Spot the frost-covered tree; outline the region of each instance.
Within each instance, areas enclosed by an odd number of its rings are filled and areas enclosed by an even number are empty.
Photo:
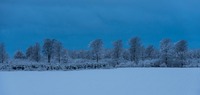
[[[160,50],[156,48],[154,48],[154,52],[153,57],[155,59],[159,59],[161,55],[160,52]]]
[[[40,49],[41,51],[39,43],[36,43],[33,47],[32,55],[32,59],[36,61],[37,62],[39,62],[41,58]]]
[[[168,67],[169,66],[172,64],[173,58],[173,54],[174,56],[173,51],[173,47],[172,43],[170,39],[163,39],[160,43],[160,49],[161,57],[160,55],[161,62],[165,63]]]
[[[8,58],[8,54],[6,52],[5,47],[3,43],[0,43],[0,63],[4,63]]]
[[[86,50],[85,53],[85,59],[89,59],[88,60],[92,59],[92,54],[90,50]]]
[[[37,43],[36,44],[27,48],[26,53],[26,58],[30,60],[35,60],[33,61],[39,62],[41,58],[40,49],[41,51],[40,46],[40,45],[41,44]]]
[[[113,43],[113,48],[114,46],[112,53],[112,58],[116,61],[117,61],[118,64],[118,61],[122,56],[123,47],[122,40],[118,40]]]
[[[27,48],[26,53],[26,58],[28,59],[32,59],[33,51],[33,46],[31,46]]]
[[[106,59],[111,59],[112,57],[112,51],[113,53],[112,49],[105,49],[101,52],[103,52],[103,58]]]
[[[122,56],[125,61],[126,60],[130,60],[130,55],[129,50],[125,49],[124,51],[123,49]]]
[[[61,57],[63,49],[62,43],[56,40],[55,39],[53,46],[54,52],[54,56],[55,56],[57,61],[60,63],[61,61]]]
[[[146,47],[142,46],[140,48],[140,56],[141,60],[145,60],[145,48]]]
[[[77,51],[76,55],[77,53],[77,58],[80,59],[86,59],[87,53],[86,55],[87,51],[83,50],[80,50],[78,51]]]
[[[75,59],[92,59],[92,53],[88,50],[74,50],[72,51],[68,51],[69,53],[70,58]]]
[[[153,59],[155,54],[154,52],[155,52],[154,46],[152,45],[148,46],[145,50],[146,58],[149,59]]]
[[[103,47],[103,43],[101,39],[97,39],[93,41],[89,44],[89,46],[91,49],[92,53],[93,53],[97,63],[98,63],[98,62],[100,58],[101,52]]]
[[[61,62],[66,63],[68,63],[69,59],[70,58],[67,50],[66,49],[62,49],[61,56]]]
[[[17,59],[25,59],[25,56],[23,52],[19,50],[15,53],[14,58]]]
[[[50,63],[53,56],[54,50],[54,40],[49,39],[45,39],[44,41],[43,48],[43,53],[46,57],[47,55],[48,63]]]
[[[198,50],[192,50],[188,51],[188,57],[192,59],[200,59],[200,49],[196,49]]]
[[[174,48],[176,61],[182,62],[181,63],[182,66],[185,62],[187,55],[188,48],[187,41],[183,40],[180,41],[179,40],[176,44],[175,42],[175,47]]]
[[[68,53],[70,57],[70,58],[75,59],[77,58],[77,54],[75,50],[71,50],[69,51],[68,52]]]
[[[129,47],[130,56],[130,60],[136,62],[134,63],[138,64],[140,57],[140,49],[141,47],[140,38],[136,37],[132,38],[131,38],[129,42],[130,48]]]

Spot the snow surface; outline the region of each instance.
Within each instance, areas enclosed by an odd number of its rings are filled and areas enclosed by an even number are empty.
[[[196,68],[185,68],[183,69],[171,68],[125,68],[123,69],[97,70],[70,71],[64,72],[59,72],[61,71],[55,72],[0,72],[0,95],[200,95],[200,69]]]

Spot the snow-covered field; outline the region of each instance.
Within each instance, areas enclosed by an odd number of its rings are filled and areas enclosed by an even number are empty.
[[[125,68],[123,69],[97,70],[72,71],[63,72],[57,71],[59,72],[0,72],[0,95],[200,95],[200,69],[196,68],[196,69],[192,68],[188,69],[184,68],[185,69],[159,68]]]

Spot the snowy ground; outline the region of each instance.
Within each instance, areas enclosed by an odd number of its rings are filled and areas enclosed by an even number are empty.
[[[78,71],[56,72],[0,72],[0,95],[200,95],[200,69],[173,69],[163,68],[165,69],[160,68],[156,69],[157,68],[126,68],[122,69],[98,70],[88,70]]]

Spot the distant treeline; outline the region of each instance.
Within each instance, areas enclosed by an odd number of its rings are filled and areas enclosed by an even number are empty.
[[[104,45],[103,41],[101,39],[97,39],[90,42],[89,45],[90,50],[69,50],[63,47],[63,44],[59,41],[55,39],[46,39],[44,40],[42,45],[41,46],[38,42],[30,46],[26,49],[26,52],[22,52],[21,50],[17,50],[13,57],[14,59],[11,59],[6,51],[4,43],[0,43],[0,63],[3,64],[12,64],[16,62],[12,61],[9,60],[22,60],[20,61],[26,60],[27,62],[31,62],[51,64],[66,64],[77,63],[76,60],[79,60],[79,63],[83,62],[81,61],[88,62],[92,62],[96,64],[99,63],[107,61],[107,63],[112,64],[110,63],[115,64],[111,66],[119,66],[128,62],[132,64],[134,65],[132,66],[144,66],[146,63],[153,67],[188,67],[192,64],[194,63],[194,58],[195,60],[200,58],[200,50],[189,50],[188,48],[188,44],[186,40],[181,40],[177,42],[173,43],[170,39],[164,39],[160,41],[160,47],[156,48],[152,45],[147,46],[145,47],[141,42],[140,38],[138,37],[134,37],[129,40],[129,48],[123,48],[123,44],[122,40],[118,40],[113,42],[113,48],[111,49],[107,49],[103,47]],[[196,61],[195,61],[195,63],[200,63]],[[147,63],[150,62],[152,63]]]

